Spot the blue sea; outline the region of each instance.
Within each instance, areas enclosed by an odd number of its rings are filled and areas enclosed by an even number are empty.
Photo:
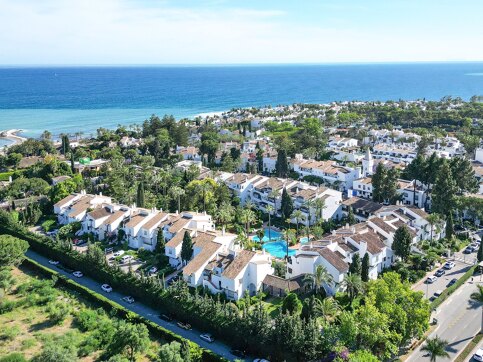
[[[159,115],[172,114],[178,118],[228,110],[232,108],[297,103],[322,103],[347,100],[410,100],[423,98],[435,100],[447,95],[468,99],[474,95],[483,95],[483,63],[433,63],[306,65],[199,66],[65,67],[0,67],[0,130],[15,128],[24,129],[27,136],[37,136],[46,128],[56,135],[62,132],[92,134],[98,127],[115,127],[120,124],[140,123],[154,113]]]

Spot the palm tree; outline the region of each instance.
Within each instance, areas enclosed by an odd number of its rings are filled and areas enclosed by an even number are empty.
[[[327,322],[333,322],[341,312],[341,309],[338,303],[334,298],[330,297],[326,298],[324,298],[320,303],[316,305],[316,313],[323,317]]]
[[[430,226],[430,245],[432,244],[433,238],[433,231],[434,225],[436,225],[440,220],[440,218],[438,214],[434,213],[427,216],[429,217],[426,218]]]
[[[171,188],[170,192],[173,198],[177,199],[178,208],[177,211],[180,212],[181,212],[180,199],[185,193],[184,189],[178,186],[175,186]]]
[[[353,301],[358,294],[363,290],[364,286],[360,275],[356,274],[348,273],[344,278],[343,282],[342,282],[349,296],[350,302],[351,307],[353,302]]]
[[[278,199],[280,195],[280,191],[276,189],[274,190],[273,190],[269,193],[268,197],[274,199],[275,210],[277,210],[277,199]]]
[[[245,232],[247,236],[248,236],[250,225],[256,221],[256,215],[252,210],[248,209],[243,209],[240,216],[240,220],[244,223],[245,227]]]
[[[316,205],[315,200],[311,199],[305,202],[305,206],[307,207],[308,211],[308,225],[309,227],[312,223],[312,212],[311,210],[315,208]]]
[[[266,210],[268,214],[268,224],[269,228],[268,231],[269,237],[269,241],[271,241],[271,216],[275,209],[272,205],[268,205],[266,208]]]
[[[211,184],[207,182],[201,182],[197,187],[199,192],[203,193],[202,194],[203,206],[203,211],[206,211],[206,195],[212,188]]]
[[[299,223],[303,216],[302,212],[300,210],[296,210],[292,213],[291,218],[292,218],[296,220],[296,234],[298,237],[299,233]]]
[[[470,299],[475,302],[482,304],[481,308],[482,314],[482,318],[481,322],[480,333],[483,333],[483,286],[481,285],[477,285],[478,290],[471,294]]]
[[[323,265],[317,265],[314,274],[307,274],[304,278],[304,282],[307,282],[311,284],[315,294],[316,293],[317,293],[323,285],[323,284],[330,285],[333,281],[333,277],[327,270]]]
[[[321,198],[317,198],[315,201],[316,213],[316,221],[318,221],[321,219],[323,219],[323,211],[326,207],[325,203],[325,199]]]
[[[224,227],[233,220],[234,214],[234,207],[227,203],[223,203],[218,210],[216,216],[218,220],[222,225]]]
[[[433,337],[435,338],[429,338],[426,340],[426,344],[425,346],[421,348],[421,350],[429,353],[431,362],[436,362],[437,357],[449,357],[448,353],[445,349],[448,343],[448,342],[442,339],[441,339],[437,336]]]
[[[290,242],[297,238],[295,236],[293,230],[294,229],[287,229],[284,231],[284,235],[286,242],[286,257],[288,260],[288,256],[289,246]]]
[[[243,247],[244,248],[248,245],[249,241],[248,235],[243,232],[242,232],[238,234],[235,240],[235,244],[237,244]]]

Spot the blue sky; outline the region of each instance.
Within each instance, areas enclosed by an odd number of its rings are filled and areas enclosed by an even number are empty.
[[[192,64],[245,63],[305,63],[423,61],[483,61],[483,0],[298,0],[288,1],[262,0],[177,0],[0,0],[0,64]]]

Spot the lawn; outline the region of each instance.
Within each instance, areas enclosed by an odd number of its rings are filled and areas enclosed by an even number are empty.
[[[15,302],[15,308],[0,315],[0,356],[5,356],[13,352],[21,353],[25,358],[30,359],[41,352],[45,344],[71,345],[75,346],[80,361],[94,361],[99,360],[105,346],[96,344],[95,341],[99,333],[97,329],[87,330],[82,330],[76,318],[79,312],[94,313],[96,309],[70,292],[60,290],[56,288],[47,287],[23,291],[21,285],[25,286],[33,283],[46,281],[28,270],[15,268],[12,272],[15,281],[15,285],[10,292],[1,299],[2,303],[9,302]],[[163,341],[155,339],[151,336],[148,348],[144,353],[138,355],[137,361],[150,361],[156,356]],[[60,322],[53,320],[51,304],[58,306],[63,305],[68,307]],[[108,323],[115,323],[115,319],[103,314],[98,317]]]
[[[271,296],[266,299],[262,302],[264,306],[271,318],[275,318],[278,314],[283,301],[283,297],[277,297]]]

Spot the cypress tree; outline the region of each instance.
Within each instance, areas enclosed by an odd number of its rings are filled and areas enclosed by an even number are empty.
[[[383,196],[384,190],[384,183],[386,178],[386,174],[387,172],[385,168],[382,164],[383,163],[379,163],[376,168],[376,170],[373,176],[372,177],[373,197],[373,201],[378,202],[383,202],[384,200],[384,194]]]
[[[277,176],[280,177],[287,177],[288,173],[288,164],[286,150],[284,149],[279,149],[277,155],[277,159],[275,167]]]
[[[479,263],[483,261],[483,242],[481,242],[478,249],[477,255],[477,259]]]
[[[73,173],[75,172],[74,161],[74,154],[75,153],[71,152],[71,156],[70,161],[71,165],[71,169]]]
[[[439,170],[433,187],[432,194],[432,200],[431,211],[435,213],[444,214],[450,213],[454,209],[455,203],[455,196],[457,188],[452,174],[451,169],[447,161],[443,158],[442,164]]]
[[[362,272],[360,257],[358,253],[355,253],[353,256],[352,261],[350,264],[349,269],[349,273],[354,274],[361,275],[361,270]]]
[[[362,259],[361,274],[361,278],[363,282],[368,282],[369,280],[369,257],[368,253],[365,253]]]
[[[448,240],[453,238],[454,234],[454,226],[452,212],[449,212],[447,216],[446,223],[445,233]]]
[[[145,203],[144,188],[144,184],[145,183],[141,182],[138,184],[137,195],[137,206],[142,208],[145,207]]]
[[[412,239],[409,231],[406,225],[403,225],[397,229],[395,233],[393,242],[392,247],[394,254],[400,257],[405,261],[409,257],[410,253]]]
[[[288,219],[291,215],[293,211],[293,203],[291,198],[288,194],[288,193],[285,187],[282,192],[281,205],[281,212],[284,220]]]
[[[349,225],[353,225],[357,223],[357,221],[354,215],[352,206],[349,206],[348,212],[347,221],[349,224]]]
[[[185,262],[187,263],[191,258],[193,254],[193,246],[192,239],[188,231],[185,231],[183,238],[181,253],[181,259]]]

